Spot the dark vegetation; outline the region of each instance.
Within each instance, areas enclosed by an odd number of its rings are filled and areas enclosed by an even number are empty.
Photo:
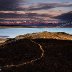
[[[13,64],[21,63],[25,61],[30,61],[28,60],[40,57],[41,53],[41,52],[38,45],[37,45],[32,42],[31,41],[31,40],[27,39],[20,39],[22,40],[19,40],[15,41],[17,40],[8,41],[0,47],[0,66],[2,67],[2,72],[72,72],[72,41],[68,40],[64,40],[48,39],[34,39],[32,40],[36,42],[40,44],[41,44],[45,52],[44,57],[41,59],[31,64],[26,64],[28,65],[21,66],[17,68],[16,67],[8,68],[4,68],[1,66],[7,65],[5,64],[15,63]],[[1,59],[2,58],[4,59]]]
[[[10,40],[12,41],[9,40],[3,45],[0,47],[0,59],[1,57],[0,63],[0,67],[1,65],[4,66],[2,65],[12,64],[16,64],[20,63],[34,59],[40,57],[41,53],[41,50],[40,50],[38,45],[35,44],[29,40],[24,39],[26,40],[20,39],[22,40],[18,40],[14,41],[16,40]]]

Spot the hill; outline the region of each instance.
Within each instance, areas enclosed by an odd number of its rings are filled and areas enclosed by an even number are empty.
[[[25,38],[30,39],[35,39],[39,38],[50,39],[54,39],[67,40],[72,40],[72,35],[68,34],[64,32],[51,32],[43,31],[45,32],[34,33],[30,34],[20,35],[14,38],[19,39]]]
[[[72,39],[71,41],[72,37],[71,39],[72,36],[63,32],[52,33],[48,32],[42,32],[38,33],[28,34],[24,35],[15,37],[17,38],[9,39],[6,41],[1,45],[0,46],[0,71],[3,72],[72,72],[72,67],[71,69],[72,65]],[[57,35],[61,36],[63,37],[58,37]],[[65,35],[65,39],[64,37]]]

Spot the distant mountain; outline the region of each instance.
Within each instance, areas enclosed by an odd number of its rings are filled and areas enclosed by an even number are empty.
[[[0,38],[8,38],[10,36],[0,36]]]

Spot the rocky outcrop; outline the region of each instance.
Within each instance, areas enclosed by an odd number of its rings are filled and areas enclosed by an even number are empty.
[[[0,45],[2,45],[5,41],[6,43],[7,39],[1,38],[0,39]]]
[[[72,40],[72,35],[66,34],[68,33],[60,32],[51,32],[43,31],[45,32],[34,33],[30,34],[20,35],[14,38],[17,39],[23,39],[21,38],[34,39],[40,38],[49,39],[55,39],[68,40]]]

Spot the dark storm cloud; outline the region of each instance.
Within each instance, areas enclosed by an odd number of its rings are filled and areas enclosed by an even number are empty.
[[[56,17],[55,18],[65,21],[72,21],[72,11],[71,11],[67,13],[64,13]]]
[[[0,10],[16,10],[17,7],[19,3],[24,2],[26,1],[24,0],[0,0]]]
[[[33,4],[29,5],[28,3],[28,7],[23,6],[26,4],[23,4],[30,1],[28,0],[0,0],[0,11],[3,10],[26,10],[30,11],[31,10],[44,10],[58,7],[71,7],[72,5],[72,4],[60,3],[43,3]]]

